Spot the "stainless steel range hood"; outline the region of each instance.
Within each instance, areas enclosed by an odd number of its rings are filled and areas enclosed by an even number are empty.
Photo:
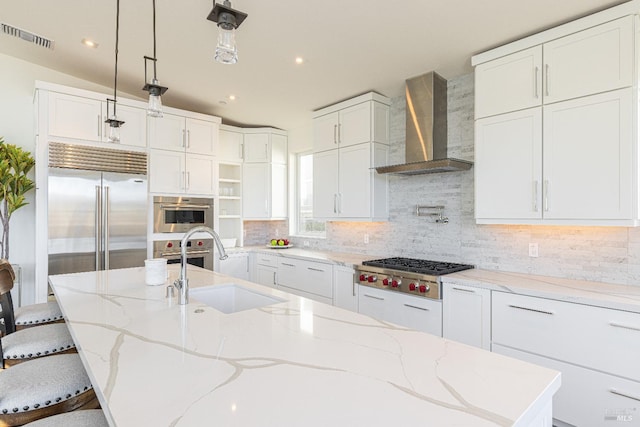
[[[406,133],[405,164],[377,167],[376,172],[383,174],[387,173],[412,175],[443,172],[460,171],[470,169],[473,163],[469,161],[451,158],[447,158],[447,81],[442,77],[434,72],[429,73],[406,80]]]

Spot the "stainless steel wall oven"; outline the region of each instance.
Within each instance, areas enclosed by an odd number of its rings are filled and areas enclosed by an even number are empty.
[[[187,241],[187,248],[186,252],[187,258],[187,263],[210,270],[214,269],[214,260],[213,239],[192,239]],[[166,258],[168,264],[177,264],[181,262],[181,240],[167,240],[163,241],[155,241],[153,258]]]
[[[213,228],[214,220],[214,206],[212,198],[176,197],[154,196],[154,233],[186,232],[192,228],[198,226],[205,226]]]

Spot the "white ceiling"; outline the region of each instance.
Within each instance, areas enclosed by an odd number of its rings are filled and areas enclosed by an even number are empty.
[[[163,104],[220,116],[224,122],[245,125],[268,125],[291,130],[307,122],[313,110],[371,90],[392,97],[403,94],[405,79],[433,70],[449,79],[471,72],[470,59],[471,55],[576,18],[622,3],[618,0],[404,0],[397,1],[365,0],[233,0],[231,6],[250,15],[237,31],[239,64],[225,66],[212,60],[218,28],[205,18],[213,7],[212,0],[157,0],[157,39],[158,79],[170,89],[163,97]],[[116,0],[0,0],[0,21],[55,40],[55,49],[51,51],[0,33],[0,52],[109,87],[113,86]],[[121,0],[120,41],[118,89],[134,96],[145,97],[143,55],[152,56],[152,0]],[[98,49],[90,49],[79,43],[85,36],[99,42]],[[299,55],[305,58],[304,65],[295,65],[294,58]],[[221,104],[230,93],[238,99]]]

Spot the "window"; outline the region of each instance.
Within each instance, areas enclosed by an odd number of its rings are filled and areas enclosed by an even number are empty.
[[[297,169],[297,183],[296,190],[297,194],[296,201],[297,227],[297,234],[302,236],[317,237],[325,237],[325,222],[313,219],[313,155],[310,153],[302,153],[297,155],[296,163]]]

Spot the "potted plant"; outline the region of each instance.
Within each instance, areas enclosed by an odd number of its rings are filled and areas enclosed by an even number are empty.
[[[0,258],[9,259],[9,225],[12,214],[20,208],[28,204],[25,199],[25,194],[34,188],[35,182],[26,176],[35,165],[35,161],[30,152],[25,151],[21,148],[10,144],[5,144],[3,137],[0,137],[0,220],[2,227],[2,231],[0,241]]]

